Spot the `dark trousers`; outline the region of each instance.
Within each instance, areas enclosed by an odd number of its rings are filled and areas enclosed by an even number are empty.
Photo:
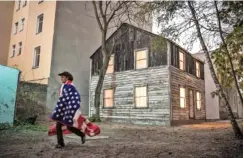
[[[58,144],[63,145],[64,145],[64,141],[63,137],[62,128],[63,125],[61,123],[57,122],[56,124],[56,128],[57,138]],[[86,135],[78,129],[76,128],[67,126],[67,129],[71,132],[77,135],[78,136],[83,137]]]

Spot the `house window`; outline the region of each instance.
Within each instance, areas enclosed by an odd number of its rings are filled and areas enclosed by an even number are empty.
[[[38,68],[40,64],[40,55],[41,47],[39,46],[35,48],[34,53],[33,64],[33,68]]]
[[[135,90],[135,107],[138,108],[144,108],[148,107],[147,98],[147,87],[145,86],[143,87],[136,87]]]
[[[138,69],[147,68],[148,66],[148,60],[147,62],[148,54],[147,56],[148,52],[147,54],[148,50],[147,49],[143,50],[135,51],[135,59],[136,57],[135,63],[136,61],[135,65],[136,69]]]
[[[19,31],[23,31],[24,29],[25,18],[22,18],[21,21],[21,30]]]
[[[15,53],[16,45],[12,45],[11,57],[14,57],[15,55]]]
[[[180,90],[180,106],[181,108],[185,108],[186,106],[186,97],[185,88],[181,87]]]
[[[179,67],[181,70],[185,70],[185,60],[184,53],[183,52],[179,52]]]
[[[19,42],[18,47],[19,47],[18,54],[19,56],[22,52],[22,42]]]
[[[104,102],[104,108],[109,108],[113,107],[113,89],[107,89],[105,90],[104,91],[104,98],[103,96]]]
[[[20,10],[21,0],[18,0],[17,3],[17,7],[16,11]]]
[[[18,22],[15,23],[14,34],[17,34],[18,30]]]
[[[38,16],[37,19],[37,27],[36,34],[41,33],[43,28],[43,25],[44,15],[42,14]]]
[[[107,74],[115,72],[114,71],[114,55],[111,55],[109,62],[108,67],[106,72]]]
[[[218,80],[221,85],[222,83],[222,76],[219,72],[218,74]]]
[[[201,93],[200,92],[196,92],[197,104],[197,110],[201,110]]]
[[[25,7],[27,4],[27,0],[24,0],[22,6],[23,7]]]
[[[196,61],[196,75],[199,79],[200,77],[200,63]]]

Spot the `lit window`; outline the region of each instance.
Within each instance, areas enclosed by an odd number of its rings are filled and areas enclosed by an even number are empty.
[[[185,88],[180,88],[180,106],[181,108],[185,108],[186,106],[185,107],[186,101],[185,97],[186,99],[185,92]]]
[[[20,10],[21,0],[17,0],[17,7],[16,11]]]
[[[222,83],[222,76],[219,72],[218,74],[218,80],[221,85]]]
[[[108,67],[106,72],[107,74],[115,72],[114,71],[114,55],[111,55],[109,62]]]
[[[35,48],[34,53],[33,64],[33,68],[38,68],[40,64],[40,55],[41,47],[39,46]]]
[[[14,57],[15,55],[15,53],[16,45],[14,45],[12,46],[11,57]]]
[[[182,70],[186,69],[184,68],[185,66],[185,61],[184,63],[185,58],[184,57],[184,53],[183,52],[179,52],[179,68]]]
[[[19,56],[22,52],[22,42],[19,42],[18,47],[19,47],[18,54]]]
[[[18,22],[15,23],[14,34],[17,34],[18,30]]]
[[[23,31],[24,29],[25,18],[24,18],[22,19],[21,20],[21,30],[19,31]]]
[[[104,106],[105,108],[109,108],[113,107],[113,89],[108,89],[104,90],[104,95],[103,100],[104,98]]]
[[[197,101],[197,110],[201,110],[201,93],[200,92],[196,92],[197,97],[196,95]]]
[[[23,7],[25,7],[27,4],[27,0],[24,0],[22,6]]]
[[[43,26],[44,14],[42,14],[38,16],[37,19],[37,28],[36,32],[37,34],[42,32],[43,28]]]
[[[138,108],[144,108],[148,107],[147,100],[147,87],[136,87],[135,90],[135,107]]]
[[[147,57],[148,55],[147,50],[140,50],[135,52],[135,58],[136,58],[135,62],[136,60],[135,65],[136,69],[138,69],[147,68],[148,66]]]
[[[196,62],[196,76],[200,78],[200,63],[198,62]]]

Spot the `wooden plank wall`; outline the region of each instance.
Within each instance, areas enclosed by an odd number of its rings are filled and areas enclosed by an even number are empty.
[[[170,66],[170,72],[171,84],[170,82],[171,88],[171,95],[172,115],[172,120],[189,120],[189,89],[193,89],[194,90],[195,110],[195,119],[205,119],[206,117],[205,97],[205,95],[204,80],[196,78],[196,77],[188,73],[182,71],[177,68]],[[180,87],[182,86],[186,88],[186,108],[180,108]],[[196,91],[202,92],[201,93],[202,104],[202,108],[200,111],[196,109]]]
[[[119,122],[139,124],[156,125],[169,125],[170,121],[169,90],[169,84],[168,79],[169,75],[168,70],[168,66],[160,66],[158,67],[152,67],[147,69],[137,70],[133,70],[118,72],[111,74],[106,75],[103,86],[104,89],[114,87],[114,108],[110,109],[106,109],[102,108],[103,104],[103,93],[101,96],[101,117],[114,122]],[[134,106],[134,86],[143,86],[147,84],[148,90],[148,102],[149,108],[145,109],[136,109]],[[90,88],[91,92],[90,97],[91,114],[95,114],[94,107],[94,93],[96,85],[98,80],[98,76],[92,76]]]

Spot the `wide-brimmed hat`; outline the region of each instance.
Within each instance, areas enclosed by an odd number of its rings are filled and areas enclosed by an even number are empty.
[[[62,76],[66,76],[69,80],[73,81],[73,77],[72,74],[66,71],[63,72],[57,75]]]

